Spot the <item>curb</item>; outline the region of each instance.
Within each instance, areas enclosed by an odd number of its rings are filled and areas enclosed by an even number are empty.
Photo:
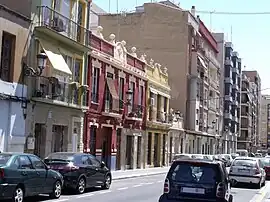
[[[146,176],[152,176],[161,174],[165,174],[169,171],[164,171],[162,172],[150,173],[142,174],[127,176],[119,177],[114,179],[113,177],[112,180],[115,181],[125,179],[136,178]]]

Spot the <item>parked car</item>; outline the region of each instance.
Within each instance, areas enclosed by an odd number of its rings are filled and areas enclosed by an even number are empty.
[[[58,153],[53,153],[46,157],[44,161],[50,168],[55,170],[59,172],[63,175],[64,179],[64,188],[70,188],[74,190],[80,194],[84,193],[85,189],[91,187],[100,186],[104,189],[109,189],[111,184],[112,178],[111,172],[106,166],[104,162],[100,162],[97,158],[92,155],[83,153],[56,152]]]
[[[228,178],[228,174],[226,168],[222,162],[203,159],[185,159],[177,160],[173,162],[167,175],[165,180],[163,192],[159,199],[159,202],[166,202],[189,201],[209,201],[232,202],[233,198],[230,188],[230,183]]]
[[[59,173],[55,171],[48,168],[43,161],[36,156],[32,154],[18,153],[1,153],[0,156],[0,200],[5,199],[11,199],[15,202],[23,202],[24,198],[30,196],[35,196],[41,194],[49,194],[51,198],[60,198],[61,194],[63,182],[63,176]]]
[[[269,179],[270,177],[270,159],[268,158],[263,158],[261,159],[263,164],[266,175],[266,179]]]
[[[229,177],[233,185],[237,183],[247,183],[256,185],[257,188],[261,188],[260,187],[265,185],[266,178],[266,174],[264,170],[264,166],[261,160],[261,159],[250,157],[237,157],[233,162],[230,168]]]
[[[174,158],[173,156],[173,161],[180,159],[184,159],[191,158],[192,155],[190,154],[175,154]]]
[[[221,158],[224,159],[226,166],[226,167],[230,167],[233,160],[232,156],[229,154],[221,154]]]

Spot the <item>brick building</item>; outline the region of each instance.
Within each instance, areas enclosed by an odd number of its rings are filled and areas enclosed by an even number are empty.
[[[142,57],[140,60],[136,55],[136,47],[132,48],[131,53],[126,50],[125,41],[119,42],[115,42],[115,37],[112,33],[109,40],[104,39],[102,33],[103,27],[98,27],[96,34],[91,33],[90,42],[92,49],[88,59],[89,65],[89,69],[88,80],[91,85],[89,101],[90,110],[86,113],[85,123],[84,151],[92,153],[105,162],[112,170],[127,169],[143,168],[143,157],[145,121],[146,85],[147,78],[145,70],[145,63]]]

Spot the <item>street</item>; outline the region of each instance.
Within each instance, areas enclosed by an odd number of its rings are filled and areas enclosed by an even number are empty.
[[[110,190],[91,189],[86,193],[82,195],[73,195],[65,193],[57,200],[48,200],[48,197],[44,196],[41,196],[37,198],[33,198],[26,200],[28,202],[33,201],[56,202],[73,202],[79,200],[82,202],[92,200],[92,201],[105,202],[111,201],[112,202],[126,201],[133,202],[157,202],[159,197],[162,193],[163,185],[165,174],[156,175],[134,178],[128,179],[116,180],[113,182]],[[245,187],[241,186],[231,189],[234,196],[234,202],[262,202],[267,195],[270,187],[270,183],[268,181],[265,187],[263,187],[259,190],[251,187]]]

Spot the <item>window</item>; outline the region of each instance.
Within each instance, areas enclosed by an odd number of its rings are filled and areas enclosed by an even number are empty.
[[[168,98],[164,97],[164,112],[167,112]]]
[[[99,68],[94,67],[92,73],[92,86],[91,97],[93,102],[98,103],[98,97],[99,81],[99,70],[100,72]]]
[[[38,158],[34,156],[30,156],[30,159],[34,168],[37,169],[45,169],[45,166],[43,162]]]
[[[12,157],[12,155],[6,154],[0,154],[0,165],[6,165],[11,157]]]
[[[109,78],[113,79],[114,78],[114,74],[109,72],[108,71],[106,77]]]
[[[88,156],[85,155],[81,157],[81,163],[84,165],[91,165],[91,163],[88,157]]]
[[[73,74],[74,76],[73,81],[76,82],[81,83],[81,72],[82,64],[82,60],[78,59],[75,59],[74,66]],[[78,90],[77,88],[74,92],[73,103],[75,104],[79,104],[80,96],[79,88]]]
[[[95,158],[91,156],[90,155],[91,164],[97,167],[100,167],[100,162]]]
[[[4,81],[10,82],[12,78],[11,79],[13,73],[14,65],[15,46],[16,37],[6,32],[3,32],[2,41],[1,55],[0,72],[0,79]]]
[[[143,100],[144,96],[143,98],[144,91],[144,87],[143,86],[139,86],[138,102],[141,107],[143,104]]]
[[[20,163],[20,169],[32,169],[33,168],[31,162],[27,156],[21,156],[19,157]]]
[[[124,85],[125,79],[121,77],[120,76],[119,91],[119,102],[120,100],[119,106],[121,110],[124,106]]]
[[[132,96],[132,98],[130,104],[131,102],[131,106],[132,106],[136,103],[134,103],[135,99],[135,82],[130,82],[130,88],[133,93]]]

